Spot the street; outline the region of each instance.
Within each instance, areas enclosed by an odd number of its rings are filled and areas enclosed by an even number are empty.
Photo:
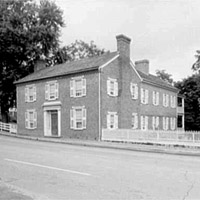
[[[182,156],[139,152],[120,150],[95,148],[53,143],[26,140],[2,136],[0,136],[0,182],[7,184],[18,189],[23,193],[34,199],[39,200],[82,199],[157,199],[165,200],[166,199],[176,199],[180,200],[193,199],[200,199],[200,192],[199,188],[200,182],[200,158],[192,156]]]

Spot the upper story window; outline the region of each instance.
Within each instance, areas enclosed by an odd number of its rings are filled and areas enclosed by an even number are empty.
[[[130,88],[132,99],[138,99],[138,85],[134,83],[131,83],[130,86]]]
[[[171,107],[174,108],[176,107],[176,97],[171,95],[170,97],[171,103]]]
[[[27,110],[25,113],[25,127],[28,129],[33,129],[37,128],[37,113],[34,109],[32,110]]]
[[[141,116],[141,130],[148,130],[148,116]]]
[[[107,128],[110,129],[117,129],[118,127],[118,117],[117,112],[108,112],[107,117]]]
[[[148,104],[149,95],[149,91],[147,89],[141,88],[141,103],[144,104]]]
[[[152,119],[152,129],[154,130],[158,130],[159,128],[159,117],[157,116],[153,116]]]
[[[107,94],[110,96],[114,96],[114,97],[118,96],[118,84],[117,79],[114,79],[108,78],[107,83]]]
[[[25,88],[25,102],[32,102],[36,101],[36,86],[34,85],[27,85]]]
[[[70,82],[70,97],[81,97],[86,96],[86,80],[82,75],[81,77],[77,77],[73,78],[72,79]]]
[[[70,128],[76,130],[81,130],[86,129],[86,111],[85,107],[73,107],[70,111]]]
[[[153,91],[153,105],[159,105],[159,92]]]
[[[177,101],[178,107],[184,107],[184,102],[183,98],[179,97],[177,97]]]
[[[132,129],[137,129],[138,127],[138,117],[137,113],[132,113]]]
[[[45,99],[48,100],[54,100],[58,99],[58,92],[59,94],[58,86],[58,82],[56,81],[49,81],[51,82],[47,82],[45,86]]]
[[[168,107],[169,105],[169,95],[164,93],[163,94],[163,105],[164,107]]]

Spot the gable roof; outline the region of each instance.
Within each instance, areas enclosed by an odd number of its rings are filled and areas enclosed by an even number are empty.
[[[138,70],[136,70],[141,78],[142,78],[142,81],[150,84],[156,85],[156,86],[171,90],[176,92],[179,90],[173,86],[165,81],[154,75],[150,74],[148,74],[148,75]]]
[[[118,55],[118,52],[109,52],[104,54],[103,54],[100,56],[96,56],[89,58],[85,58],[80,60],[68,62],[62,64],[56,65],[52,67],[48,67],[44,69],[37,71],[15,82],[16,84],[28,82],[32,81],[45,79],[53,77],[55,77],[72,74],[81,72],[85,72],[93,70],[97,70],[99,67],[108,62],[116,56]]]

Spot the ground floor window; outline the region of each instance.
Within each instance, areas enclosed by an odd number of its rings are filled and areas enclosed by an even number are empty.
[[[138,127],[138,117],[137,113],[132,113],[132,129],[137,129]]]
[[[33,129],[37,128],[37,112],[34,110],[27,110],[25,113],[25,127],[28,129]]]
[[[183,116],[182,115],[178,115],[177,122],[178,129],[179,128],[183,128]]]
[[[163,130],[168,130],[169,128],[169,117],[163,117]]]
[[[152,119],[152,129],[154,130],[158,130],[159,128],[159,117],[157,116],[153,116]]]
[[[110,129],[117,129],[118,127],[118,117],[117,112],[108,112],[107,117],[107,128]]]
[[[85,107],[73,107],[70,111],[70,125],[71,129],[78,130],[86,129],[86,111]]]
[[[176,118],[170,118],[170,122],[171,130],[175,130],[176,124]]]
[[[148,116],[141,116],[141,130],[148,130]]]

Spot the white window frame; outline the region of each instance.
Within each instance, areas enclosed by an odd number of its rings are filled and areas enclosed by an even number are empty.
[[[164,107],[168,107],[169,105],[169,95],[165,93],[163,93],[163,105]]]
[[[153,91],[153,96],[152,94],[153,101],[153,105],[157,106],[158,104],[159,106],[159,92]]]
[[[138,114],[136,113],[132,113],[132,129],[137,129],[138,127]]]
[[[145,130],[144,131],[148,130],[148,116],[143,116],[143,115],[140,117],[141,121],[141,130]]]
[[[133,99],[138,99],[138,84],[134,83],[130,83],[130,90],[132,98]]]
[[[116,97],[118,96],[118,84],[117,79],[115,79],[108,77],[107,82],[107,93],[109,96]]]
[[[36,88],[35,84],[33,84],[25,86],[25,102],[32,102],[36,101]]]
[[[25,115],[25,128],[30,129],[36,129],[37,127],[37,111],[36,113],[35,109],[28,109],[30,110],[26,110]],[[31,120],[31,113],[33,114],[33,118]],[[32,127],[31,125],[32,123]]]
[[[85,107],[86,106],[80,106],[76,107],[72,107],[72,109],[70,111],[70,128],[74,130],[82,130],[86,129],[87,118],[86,114],[87,116],[87,111]],[[77,110],[81,110],[82,114],[81,112],[81,117],[79,120],[77,117]],[[82,124],[81,125],[81,127],[78,127],[78,123]]]
[[[48,81],[50,82],[46,82],[45,87],[45,99],[51,101],[51,100],[55,100],[58,99],[59,93],[59,85],[57,81]],[[51,87],[55,87],[53,92],[51,91]]]
[[[70,97],[76,98],[86,96],[86,78],[83,77],[85,76],[80,76],[78,77],[73,77],[70,81]],[[80,80],[81,86],[80,88],[78,92],[77,87],[77,85]]]
[[[107,115],[107,128],[110,129],[118,129],[118,116],[117,112],[108,112]],[[111,117],[113,117],[113,121],[112,122]]]
[[[141,88],[141,103],[144,104],[148,104],[149,95],[149,91],[147,89]]]

